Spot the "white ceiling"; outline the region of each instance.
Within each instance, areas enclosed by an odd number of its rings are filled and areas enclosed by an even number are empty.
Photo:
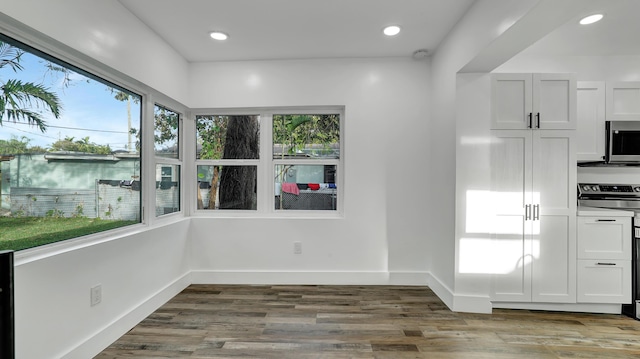
[[[418,49],[434,49],[464,14],[474,0],[180,0],[119,0],[123,5],[190,62],[213,61],[361,57],[411,56]],[[382,27],[395,23],[402,27],[402,32],[393,38],[382,35]],[[208,35],[213,29],[229,33],[230,37],[226,42],[213,41]]]
[[[572,19],[545,37],[541,39],[523,52],[522,55],[591,56],[636,55],[640,55],[640,0],[604,0],[600,1],[593,1],[583,9],[578,9],[576,17]],[[586,26],[578,24],[579,19],[584,15],[601,12],[605,17],[597,23]]]
[[[163,39],[189,62],[321,58],[410,56],[418,49],[433,51],[475,0],[180,0],[119,0],[123,5]],[[640,55],[640,19],[640,0],[593,0],[584,3],[584,8],[576,10],[576,17],[525,50],[522,55]],[[592,26],[579,26],[576,21],[582,15],[597,11],[603,12],[606,18]],[[385,37],[381,31],[383,27],[392,24],[399,24],[403,30],[397,37]],[[224,42],[214,41],[207,36],[212,29],[229,33],[230,39]]]

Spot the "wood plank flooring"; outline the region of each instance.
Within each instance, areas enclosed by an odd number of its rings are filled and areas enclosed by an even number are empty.
[[[544,359],[549,358],[640,358],[640,321],[618,315],[562,313],[516,310],[495,310],[491,315],[450,312],[428,287],[378,286],[272,286],[192,285],[163,306],[97,356],[101,359],[130,358],[256,358],[300,359],[315,358],[393,359],[426,358],[432,359],[473,358],[487,359],[516,358]]]

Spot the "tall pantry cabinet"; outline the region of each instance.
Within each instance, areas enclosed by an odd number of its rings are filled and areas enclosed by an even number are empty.
[[[495,260],[499,262],[501,270],[493,274],[492,302],[576,303],[576,156],[575,143],[576,113],[576,80],[573,74],[493,74],[491,79],[492,85],[492,106],[491,187],[495,215],[492,234],[495,251]]]

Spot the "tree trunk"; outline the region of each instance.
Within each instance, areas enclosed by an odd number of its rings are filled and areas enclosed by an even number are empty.
[[[221,170],[219,195],[220,209],[256,209],[256,166],[251,165],[249,166],[226,166]],[[229,118],[224,147],[223,159],[257,159],[259,152],[259,132],[257,116],[230,116]]]
[[[215,209],[215,205],[218,187],[219,175],[219,166],[213,166],[213,173],[211,183],[210,193],[208,207],[209,210],[213,210]]]
[[[197,209],[203,209],[203,200],[202,195],[200,189],[199,182],[197,182]]]

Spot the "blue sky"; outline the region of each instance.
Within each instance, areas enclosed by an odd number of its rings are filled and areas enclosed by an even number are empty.
[[[26,53],[22,56],[20,63],[24,68],[15,72],[9,67],[0,68],[0,80],[3,84],[6,80],[15,79],[42,84],[58,95],[62,104],[61,116],[57,119],[48,113],[44,115],[48,128],[44,134],[36,127],[18,123],[14,123],[5,119],[0,127],[0,139],[8,140],[13,136],[20,137],[25,136],[31,140],[29,144],[47,147],[54,142],[67,136],[73,137],[77,140],[88,136],[90,142],[102,145],[110,145],[112,150],[122,150],[127,148],[128,136],[127,103],[115,99],[108,86],[74,72],[70,75],[71,81],[67,87],[63,86],[63,74],[54,72],[48,72],[45,66],[46,61],[32,54]],[[131,115],[132,127],[139,129],[140,115],[140,104],[131,102]],[[135,146],[135,136],[131,137]]]

